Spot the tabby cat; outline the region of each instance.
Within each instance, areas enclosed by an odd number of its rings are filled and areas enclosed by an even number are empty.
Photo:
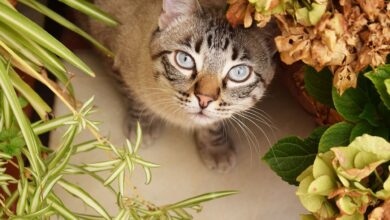
[[[94,21],[89,21],[89,28],[92,34],[111,49],[116,55],[112,63],[114,71],[118,73],[125,89],[128,102],[128,126],[133,133],[136,120],[142,124],[145,141],[155,139],[158,135],[163,121],[194,131],[197,148],[202,159],[209,168],[222,172],[228,172],[236,164],[236,151],[229,137],[224,135],[222,123],[237,113],[245,111],[254,106],[263,96],[274,75],[273,57],[275,53],[271,26],[261,29],[255,26],[247,29],[241,27],[233,28],[225,18],[226,1],[170,0],[95,0],[96,4],[104,10],[116,16],[122,24],[116,28],[111,28]]]

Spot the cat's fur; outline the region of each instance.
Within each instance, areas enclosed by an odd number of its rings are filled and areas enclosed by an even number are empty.
[[[109,47],[116,55],[113,61],[113,69],[118,72],[124,85],[129,102],[129,126],[132,130],[135,121],[140,120],[143,127],[146,138],[152,139],[158,136],[159,122],[163,120],[184,128],[194,129],[196,142],[201,157],[208,167],[224,172],[229,170],[235,163],[236,152],[229,138],[224,135],[221,122],[231,117],[236,113],[244,111],[254,106],[262,97],[274,74],[274,65],[272,60],[275,50],[272,39],[273,30],[269,29],[260,30],[257,26],[247,29],[240,27],[234,29],[227,22],[224,15],[224,1],[205,1],[200,4],[195,0],[95,0],[96,4],[104,10],[118,18],[122,25],[116,28],[110,28],[98,22],[90,21],[89,30],[95,37]],[[241,64],[249,65],[251,73],[246,81],[238,83],[228,77],[228,72],[235,66]],[[191,69],[183,69],[178,63],[178,51],[186,52],[185,63],[191,57],[195,66]]]

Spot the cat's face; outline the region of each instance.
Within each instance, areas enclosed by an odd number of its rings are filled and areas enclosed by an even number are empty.
[[[154,76],[166,97],[171,98],[170,105],[175,105],[175,110],[171,113],[185,115],[190,123],[194,125],[207,125],[231,117],[235,114],[246,110],[253,106],[263,97],[264,93],[274,74],[274,69],[272,61],[273,51],[272,46],[272,40],[264,31],[254,27],[249,29],[237,28],[232,28],[224,18],[223,13],[207,9],[200,11],[192,1],[176,0],[165,0],[164,11],[160,18],[159,29],[153,34],[150,46],[151,54],[155,69]],[[175,6],[168,4],[182,2],[180,9],[170,8]]]

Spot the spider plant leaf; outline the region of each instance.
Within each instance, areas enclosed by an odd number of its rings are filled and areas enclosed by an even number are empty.
[[[122,172],[123,172],[124,168],[125,168],[126,164],[125,162],[122,162],[118,165],[117,165],[112,173],[106,180],[104,183],[105,186],[109,184],[114,181],[117,176]]]
[[[74,214],[63,205],[56,201],[52,199],[48,199],[48,204],[55,210],[57,214],[58,214],[65,218],[63,219],[76,220],[80,220]]]
[[[111,218],[105,209],[91,196],[81,188],[75,185],[63,180],[61,180],[57,183],[62,187],[68,192],[74,196],[80,199],[86,204],[92,208],[106,219],[111,219]]]
[[[41,176],[41,174],[44,168],[40,165],[44,163],[40,160],[40,148],[37,141],[36,137],[33,132],[30,122],[27,119],[21,107],[15,91],[12,86],[11,80],[10,80],[8,72],[3,62],[0,59],[0,85],[9,103],[18,124],[22,133],[28,149],[31,160],[30,162],[33,170],[37,175],[37,176]]]
[[[125,180],[125,172],[121,172],[119,175],[118,181],[119,191],[122,196],[124,196]]]
[[[81,143],[75,146],[76,151],[76,155],[78,153],[91,151],[92,150],[96,149],[97,146],[100,142],[97,140],[93,140],[89,141],[86,142],[82,143]]]
[[[48,206],[38,211],[27,215],[11,217],[9,220],[21,220],[32,219],[36,219],[37,217],[41,217],[47,214],[51,209],[52,208],[51,205]]]
[[[12,49],[15,51],[17,51],[32,62],[36,64],[37,65],[41,66],[43,65],[37,56],[34,55],[32,51],[28,50],[22,43],[24,39],[23,39],[4,24],[0,23],[0,39],[4,42]]]
[[[106,167],[110,166],[110,167],[115,165],[119,163],[122,160],[117,159],[115,160],[111,160],[102,162],[94,163],[87,164],[87,166],[92,167]]]
[[[19,13],[17,13],[2,3],[0,3],[0,20],[2,20],[4,24],[14,29],[17,29],[19,33],[31,39],[37,43],[70,63],[89,75],[94,76],[93,71],[82,61],[67,48],[61,43],[35,23],[30,20]]]
[[[53,119],[45,121],[41,121],[38,123],[36,123],[32,124],[32,127],[33,131],[36,135],[40,135],[53,130],[64,125],[64,123],[68,122],[73,120],[73,114],[68,114],[70,115],[60,116],[62,117],[57,117]]]
[[[150,183],[152,179],[151,171],[150,168],[146,167],[143,167],[146,177],[146,181],[145,183],[146,185],[150,184]]]
[[[52,159],[48,165],[48,168],[53,171],[52,175],[53,175],[57,174],[53,170],[59,171],[60,168],[63,169],[60,165],[62,165],[65,161],[69,160],[70,155],[73,153],[72,144],[78,129],[78,125],[74,125],[70,126],[67,132],[67,134],[64,138],[60,147],[59,147],[58,151],[55,152],[55,155]],[[59,165],[57,164],[59,164],[62,159],[64,161]]]
[[[150,168],[155,168],[160,167],[160,165],[152,163],[153,162],[149,162],[141,159],[142,158],[137,157],[133,157],[132,160],[133,161],[143,166]]]
[[[91,43],[98,49],[105,54],[110,57],[114,57],[112,52],[97,41],[91,36],[87,33],[74,24],[57,13],[49,8],[42,4],[37,1],[31,0],[20,0],[17,2],[19,2],[28,6],[45,15],[58,23],[68,29],[78,34],[83,37]]]
[[[20,196],[19,197],[17,204],[16,214],[19,215],[23,215],[24,211],[25,211],[28,198],[27,199],[28,193],[28,182],[26,181],[20,181],[18,187],[20,192],[19,193]]]
[[[27,99],[27,100],[31,105],[43,121],[47,119],[47,114],[52,111],[52,110],[40,96],[24,81],[23,81],[17,73],[11,69],[9,75],[13,85],[17,91],[19,91],[22,96]]]
[[[199,204],[204,202],[220,198],[236,194],[239,192],[237,191],[219,191],[221,192],[216,192],[208,193],[193,197],[176,203],[171,205],[165,206],[167,209],[171,209],[182,208],[191,207]]]
[[[85,14],[110,26],[115,26],[119,24],[119,22],[113,17],[107,13],[103,11],[95,5],[85,0],[58,0],[61,2]]]
[[[141,144],[142,138],[142,131],[141,126],[139,122],[137,122],[136,135],[136,141],[134,149],[134,153],[138,153],[137,152]]]
[[[54,186],[62,177],[62,175],[58,175],[57,177],[53,178],[51,178],[45,186],[43,190],[41,195],[41,199],[45,199],[47,196],[51,191]]]

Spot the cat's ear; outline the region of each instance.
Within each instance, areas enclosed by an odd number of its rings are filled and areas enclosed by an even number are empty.
[[[198,0],[163,0],[162,11],[162,12],[159,19],[159,27],[161,30],[166,28],[169,24],[179,17],[185,15],[190,15],[194,13],[199,7],[199,5]]]
[[[277,52],[277,50],[274,38],[279,35],[280,35],[280,30],[275,20],[273,18],[263,29],[263,33],[265,33],[265,39],[266,37],[265,43],[266,41],[267,48],[272,56],[276,54]]]

